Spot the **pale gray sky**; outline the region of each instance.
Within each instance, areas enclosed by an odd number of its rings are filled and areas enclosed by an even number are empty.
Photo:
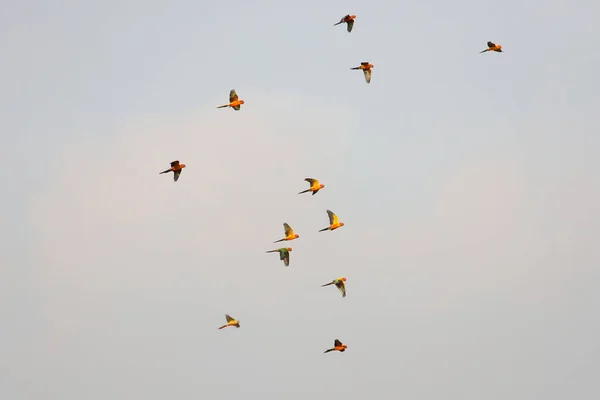
[[[14,400],[153,399],[330,399],[583,400],[599,398],[600,308],[600,167],[597,116],[600,105],[599,2],[590,0],[541,2],[421,1],[256,1],[240,2],[108,0],[103,2],[59,1],[4,2],[0,23],[0,100],[4,194],[0,216],[0,398]],[[293,242],[289,269],[271,251],[285,221],[301,236]],[[217,110],[233,87],[246,102],[241,111]],[[188,165],[178,182],[158,173],[176,158]],[[306,188],[305,177],[319,178],[327,187],[315,196],[296,194]],[[321,285],[340,275],[347,277],[348,297]],[[327,224],[328,207],[346,224],[336,232],[316,232]],[[375,64],[370,85],[352,68],[363,60]],[[353,33],[332,25],[348,12],[357,15]],[[240,320],[241,328],[218,330],[226,312]],[[347,352],[323,354],[336,337],[348,345]],[[489,40],[502,44],[505,52],[478,54]]]

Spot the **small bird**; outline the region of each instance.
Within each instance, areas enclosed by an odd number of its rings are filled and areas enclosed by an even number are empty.
[[[286,236],[282,239],[276,241],[273,243],[277,243],[283,241],[287,241],[299,238],[299,235],[295,234],[292,228],[286,223],[283,224],[284,228],[284,231]]]
[[[328,230],[332,231],[340,227],[344,226],[344,222],[339,222],[338,217],[332,211],[328,210],[326,210],[329,217],[330,224],[331,225],[318,231],[321,232]]]
[[[344,277],[340,277],[342,278],[337,278],[330,282],[320,286],[323,287],[328,286],[334,284],[342,294],[342,297],[346,297],[346,293],[345,284],[346,278]]]
[[[236,93],[235,89],[230,90],[229,99],[229,104],[226,104],[221,106],[217,106],[217,108],[219,108],[232,107],[235,111],[240,110],[240,105],[244,104],[244,100],[238,100],[238,96]]]
[[[351,70],[363,70],[366,82],[370,84],[372,71],[370,70],[375,67],[374,66],[368,62],[361,62],[361,66],[351,68]]]
[[[350,33],[352,31],[354,23],[354,19],[357,17],[354,15],[346,15],[337,23],[332,26],[334,26],[338,25],[342,23],[347,23],[347,31]]]
[[[335,351],[343,352],[346,350],[347,346],[348,345],[343,344],[339,339],[335,339],[334,343],[334,347],[323,352],[326,353],[336,350]]]
[[[222,329],[229,326],[234,326],[237,328],[241,327],[240,326],[239,321],[236,320],[229,315],[227,314],[225,314],[225,318],[226,318],[227,322],[226,324],[218,328],[218,329]]]
[[[185,164],[181,164],[178,160],[170,162],[171,168],[168,169],[159,173],[160,174],[168,173],[169,172],[173,171],[174,173],[174,181],[177,182],[181,174],[183,168],[187,167],[186,166]]]
[[[287,247],[289,248],[281,248],[274,250],[269,251],[265,252],[268,253],[279,252],[280,258],[280,260],[283,260],[286,267],[289,266],[290,254],[288,253],[292,251],[292,248]]]
[[[319,183],[319,181],[315,179],[311,178],[305,178],[305,182],[306,180],[310,185],[309,189],[300,192],[297,194],[304,194],[302,193],[312,192],[313,197],[320,189],[324,188],[324,185]]]
[[[488,41],[487,44],[488,48],[480,52],[480,54],[488,51],[503,52],[502,50],[502,46],[501,45],[497,45],[494,43],[490,41]]]

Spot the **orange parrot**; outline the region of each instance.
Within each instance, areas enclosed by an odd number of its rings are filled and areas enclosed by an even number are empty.
[[[181,164],[178,160],[170,162],[171,168],[168,169],[159,173],[160,174],[168,173],[169,172],[173,171],[174,173],[174,181],[177,182],[182,171],[182,169],[186,167],[186,165],[185,164]]]
[[[342,294],[342,297],[346,297],[346,291],[344,282],[346,281],[346,277],[340,277],[342,278],[337,278],[327,284],[326,284],[320,286],[323,287],[334,284]]]
[[[340,227],[344,226],[344,222],[339,222],[338,218],[332,211],[328,210],[326,210],[329,217],[330,225],[330,226],[320,230],[318,231],[320,232],[328,230],[332,231]]]
[[[502,50],[502,46],[501,45],[497,45],[490,41],[488,41],[487,44],[488,48],[480,52],[480,54],[488,51],[503,52]]]
[[[230,326],[234,326],[237,328],[241,327],[240,326],[239,321],[236,320],[227,314],[225,314],[225,315],[227,322],[226,324],[218,328],[218,329],[222,329],[227,327]]]
[[[347,346],[348,345],[343,344],[339,339],[335,339],[334,343],[334,347],[325,351],[324,353],[327,353],[332,351],[336,351],[343,352],[346,350]]]
[[[374,66],[368,62],[361,62],[361,65],[357,67],[351,68],[351,70],[363,70],[366,82],[370,84],[372,71],[370,70],[375,67]]]
[[[302,193],[312,192],[313,197],[320,189],[324,188],[324,185],[319,183],[319,181],[315,179],[311,178],[305,178],[305,182],[306,180],[310,185],[309,189],[300,192],[297,194],[304,194]]]
[[[229,99],[229,104],[224,105],[216,107],[219,108],[232,107],[235,111],[240,110],[240,105],[244,104],[244,100],[238,100],[238,96],[236,93],[235,89],[230,90]]]
[[[354,23],[354,19],[357,17],[354,15],[346,15],[337,23],[332,26],[334,26],[338,25],[342,23],[347,23],[347,31],[350,33],[352,31]]]
[[[283,224],[284,227],[284,231],[286,236],[282,239],[276,241],[273,243],[277,243],[282,241],[286,241],[293,240],[300,237],[298,236],[300,235],[295,234],[292,228],[286,223]]]

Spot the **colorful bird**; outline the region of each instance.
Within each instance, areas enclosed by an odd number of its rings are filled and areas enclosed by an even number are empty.
[[[366,82],[370,84],[372,71],[370,70],[375,67],[374,66],[368,62],[361,62],[361,65],[357,67],[351,68],[351,70],[363,70]]]
[[[300,192],[297,194],[304,194],[302,193],[312,192],[313,197],[320,189],[324,188],[324,185],[319,183],[319,181],[315,179],[311,178],[305,178],[305,182],[306,180],[310,185],[309,189]]]
[[[340,277],[342,278],[337,278],[330,282],[330,283],[322,285],[320,286],[323,287],[328,286],[334,284],[342,294],[342,297],[346,297],[346,293],[345,284],[346,278],[344,277]]]
[[[354,23],[354,19],[357,17],[354,15],[346,15],[337,23],[332,26],[334,26],[338,25],[342,23],[347,23],[347,31],[350,33],[352,31]]]
[[[238,100],[238,96],[236,93],[235,89],[230,90],[229,99],[229,104],[222,105],[217,107],[218,108],[232,107],[235,111],[240,110],[240,105],[244,104],[244,100]]]
[[[281,248],[274,250],[269,251],[265,252],[268,253],[279,252],[280,258],[280,260],[283,260],[286,267],[289,266],[290,254],[288,253],[292,251],[292,248],[287,247],[289,248]]]
[[[334,347],[323,352],[326,353],[336,350],[335,351],[343,352],[346,350],[347,346],[348,345],[343,344],[339,339],[335,339],[334,343]]]
[[[287,241],[299,238],[299,235],[295,234],[292,228],[286,223],[283,224],[284,228],[284,231],[286,236],[282,239],[276,241],[273,243],[277,243],[283,241]]]
[[[480,52],[480,54],[488,51],[503,52],[502,50],[502,46],[501,45],[497,45],[490,41],[488,41],[487,44],[488,48]]]
[[[328,210],[326,210],[329,217],[330,225],[330,226],[320,230],[318,231],[321,232],[328,230],[332,231],[340,227],[344,226],[344,222],[339,222],[338,217],[332,211]]]
[[[218,329],[222,329],[229,326],[234,326],[237,328],[241,327],[240,326],[239,321],[236,320],[229,315],[227,314],[225,314],[225,318],[226,318],[227,322],[226,324],[218,328]]]
[[[174,173],[174,181],[177,182],[182,171],[182,169],[186,167],[186,165],[185,164],[181,164],[178,160],[170,162],[171,168],[168,169],[159,173],[160,174],[168,173],[169,172],[173,171]]]

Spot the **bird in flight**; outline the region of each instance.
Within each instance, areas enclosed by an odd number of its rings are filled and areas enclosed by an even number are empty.
[[[340,227],[344,226],[344,222],[339,222],[339,220],[336,214],[335,214],[330,210],[326,210],[329,217],[330,224],[331,225],[318,231],[321,232],[328,230],[332,231]]]
[[[240,110],[241,105],[244,104],[244,100],[239,100],[238,96],[236,93],[235,89],[230,90],[229,99],[229,104],[222,105],[217,107],[218,108],[232,107],[235,111]]]
[[[284,227],[285,237],[282,239],[276,241],[273,243],[277,243],[282,241],[286,241],[293,240],[300,237],[298,236],[300,235],[295,234],[292,228],[286,223],[283,224]]]
[[[226,324],[218,328],[218,329],[222,329],[227,327],[230,326],[234,326],[237,328],[241,327],[240,326],[239,321],[236,320],[229,315],[227,314],[225,314],[225,318],[226,318],[227,322]]]
[[[346,293],[345,284],[346,278],[344,277],[340,277],[342,278],[337,278],[330,282],[320,286],[323,287],[328,286],[334,284],[342,294],[342,297],[346,297]]]
[[[312,192],[313,197],[320,189],[324,188],[324,185],[319,183],[319,181],[315,179],[311,178],[305,178],[305,181],[309,183],[310,186],[309,189],[300,192],[297,194],[304,194],[302,193]]]
[[[498,45],[490,41],[488,41],[487,44],[488,48],[480,52],[480,54],[488,51],[503,52],[502,50],[502,46],[500,45]]]
[[[351,70],[363,70],[364,76],[367,83],[370,83],[371,79],[372,72],[371,69],[375,67],[374,66],[368,62],[361,62],[361,66],[351,68]]]
[[[268,253],[279,252],[280,258],[280,260],[283,260],[286,267],[289,266],[290,256],[289,252],[291,252],[292,248],[287,247],[289,248],[281,248],[274,250],[269,251],[265,252]]]
[[[354,24],[354,19],[357,17],[354,15],[347,15],[343,17],[338,23],[334,24],[334,26],[338,25],[342,23],[346,23],[347,25],[347,31],[350,33],[352,31]]]
[[[177,182],[181,174],[183,168],[187,167],[186,166],[185,164],[181,164],[178,160],[170,162],[171,168],[168,169],[159,173],[160,174],[168,173],[169,172],[173,171],[174,173],[174,181]]]
[[[334,343],[334,347],[323,352],[326,353],[333,351],[337,351],[342,352],[346,351],[347,345],[343,344],[339,339],[335,339]]]

